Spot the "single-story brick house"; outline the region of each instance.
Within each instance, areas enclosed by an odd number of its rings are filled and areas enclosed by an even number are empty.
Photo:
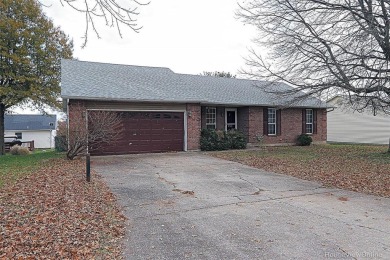
[[[279,97],[266,91],[262,87],[268,82],[231,78],[220,78],[208,76],[181,74],[175,73],[167,68],[136,66],[100,63],[71,60],[62,60],[61,94],[67,109],[68,117],[71,127],[72,115],[72,104],[81,104],[87,113],[96,110],[116,111],[122,116],[125,133],[122,139],[115,147],[108,146],[96,154],[117,154],[155,152],[198,150],[200,145],[200,134],[202,128],[213,128],[219,130],[237,129],[245,134],[249,145],[257,144],[260,138],[264,144],[288,144],[295,143],[298,135],[302,133],[309,133],[315,142],[325,142],[327,135],[327,124],[326,103],[314,98],[308,99],[286,109],[277,109],[289,101],[284,97]],[[283,83],[279,83],[278,88],[291,88]]]

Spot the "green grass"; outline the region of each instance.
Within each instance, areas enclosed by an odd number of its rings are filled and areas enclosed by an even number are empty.
[[[322,145],[314,145],[306,147],[293,146],[285,147],[264,147],[257,150],[250,150],[214,152],[210,152],[209,154],[220,158],[238,162],[269,171],[274,172],[281,173],[308,180],[323,183],[325,186],[334,187],[387,197],[390,197],[390,154],[387,146],[362,145],[342,144],[326,144]]]
[[[270,157],[278,159],[293,161],[305,162],[309,163],[317,159],[330,156],[346,160],[354,160],[359,159],[368,163],[390,164],[390,153],[387,152],[388,148],[387,146],[362,145],[348,144],[327,144],[325,145],[315,145],[307,147],[297,146],[288,146],[268,147],[258,150],[242,150],[215,152],[215,154],[224,153],[233,160],[238,161],[248,158],[266,158]]]
[[[21,156],[17,155],[12,155],[8,153],[4,156],[0,156],[0,188],[7,183],[11,183],[15,181],[19,178],[27,175],[34,172],[36,170],[45,162],[53,158],[58,158],[64,155],[62,153],[58,153],[53,150],[37,150],[32,153],[28,155]]]

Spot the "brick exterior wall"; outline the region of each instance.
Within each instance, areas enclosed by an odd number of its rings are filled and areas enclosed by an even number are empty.
[[[264,144],[295,144],[297,136],[302,133],[302,109],[298,108],[292,108],[281,110],[281,134],[277,136],[263,136],[263,107],[241,107],[237,109],[237,118],[238,130],[242,131],[247,137],[248,143],[254,145],[259,144],[258,139],[262,137]],[[201,129],[205,127],[205,109],[201,108],[200,104],[186,104],[187,116],[187,150],[200,150],[200,137]],[[317,134],[312,135],[313,141],[318,143],[322,142],[326,142],[327,134],[327,116],[326,109],[316,109],[317,113]],[[217,126],[217,130],[224,130],[225,120],[225,107],[217,107],[216,114]],[[69,104],[69,109],[68,113],[69,117],[69,125],[72,126],[72,119],[75,115],[72,109],[73,104],[78,103],[85,108],[86,104],[82,101],[77,101],[71,100]]]
[[[317,112],[317,134],[316,134],[312,136],[313,140],[313,142],[316,142],[323,143],[327,141],[327,113],[326,109],[318,109]]]
[[[296,143],[296,137],[302,133],[302,109],[295,109],[291,108],[289,109],[285,109],[281,111],[281,134],[277,136],[267,135],[269,136],[264,136],[264,144],[271,144]]]
[[[302,134],[302,108],[289,108],[281,111],[281,134],[277,136],[268,136],[270,135],[263,136],[263,144],[295,144],[298,135]],[[256,144],[257,136],[263,135],[263,107],[250,107],[249,120],[249,134],[248,138],[250,144]],[[326,109],[316,109],[317,113],[317,134],[312,134],[313,142],[318,143],[322,143],[326,142],[327,134],[327,118]]]
[[[188,114],[187,121],[187,149],[190,150],[199,150],[200,148],[200,137],[202,122],[201,117],[202,119],[201,112],[201,106],[198,104],[187,104],[187,116]]]
[[[262,137],[263,135],[263,108],[261,107],[249,107],[248,120],[249,129],[248,134],[248,143],[252,144],[256,144],[258,143],[258,139]]]
[[[254,145],[259,144],[259,139],[262,139],[262,143],[271,145],[276,144],[295,144],[297,136],[302,133],[302,108],[292,108],[281,110],[281,134],[277,136],[268,136],[270,135],[263,136],[263,107],[239,107],[237,110],[238,129],[246,135],[249,144]],[[317,134],[312,134],[313,141],[316,143],[322,143],[326,142],[327,134],[327,118],[326,109],[316,109],[317,113]],[[224,111],[225,107],[217,107],[217,130],[224,130]],[[205,114],[202,113],[202,128],[204,128],[203,123],[205,120]],[[220,117],[222,113],[223,117]]]
[[[80,100],[69,100],[68,107],[68,119],[69,127],[71,128],[74,121],[72,119],[75,117],[79,117],[77,118],[84,117],[85,117],[86,113],[86,105],[84,101]],[[81,121],[84,123],[83,129],[87,129],[86,120],[77,120],[78,121],[74,123],[80,124]],[[76,109],[78,110],[76,112],[74,108],[76,105],[80,106],[80,109]],[[77,115],[74,113],[81,113],[80,112],[85,114],[83,115]],[[82,128],[80,127],[79,127],[80,129]]]

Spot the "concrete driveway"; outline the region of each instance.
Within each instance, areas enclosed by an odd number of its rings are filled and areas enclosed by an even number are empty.
[[[288,176],[267,172],[237,163],[211,157],[198,153],[174,153],[100,157],[93,157],[92,168],[103,176],[123,207],[129,223],[125,244],[125,259],[322,259],[390,259],[390,199],[367,195],[336,189],[323,188],[321,184],[302,180]]]

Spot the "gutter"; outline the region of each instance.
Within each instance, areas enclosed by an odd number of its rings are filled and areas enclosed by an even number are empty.
[[[77,100],[100,101],[107,102],[111,101],[116,102],[136,102],[140,103],[144,102],[149,103],[175,103],[173,104],[199,103],[200,105],[204,105],[235,106],[242,106],[240,107],[246,106],[269,107],[276,107],[281,105],[273,104],[263,104],[241,103],[231,103],[215,102],[211,102],[203,100],[174,100],[156,99],[150,100],[152,99],[134,99],[106,98],[106,99],[95,97],[82,97],[62,96],[63,100],[66,101],[66,105],[70,99]],[[292,106],[289,108],[329,108],[326,104],[325,106]]]

